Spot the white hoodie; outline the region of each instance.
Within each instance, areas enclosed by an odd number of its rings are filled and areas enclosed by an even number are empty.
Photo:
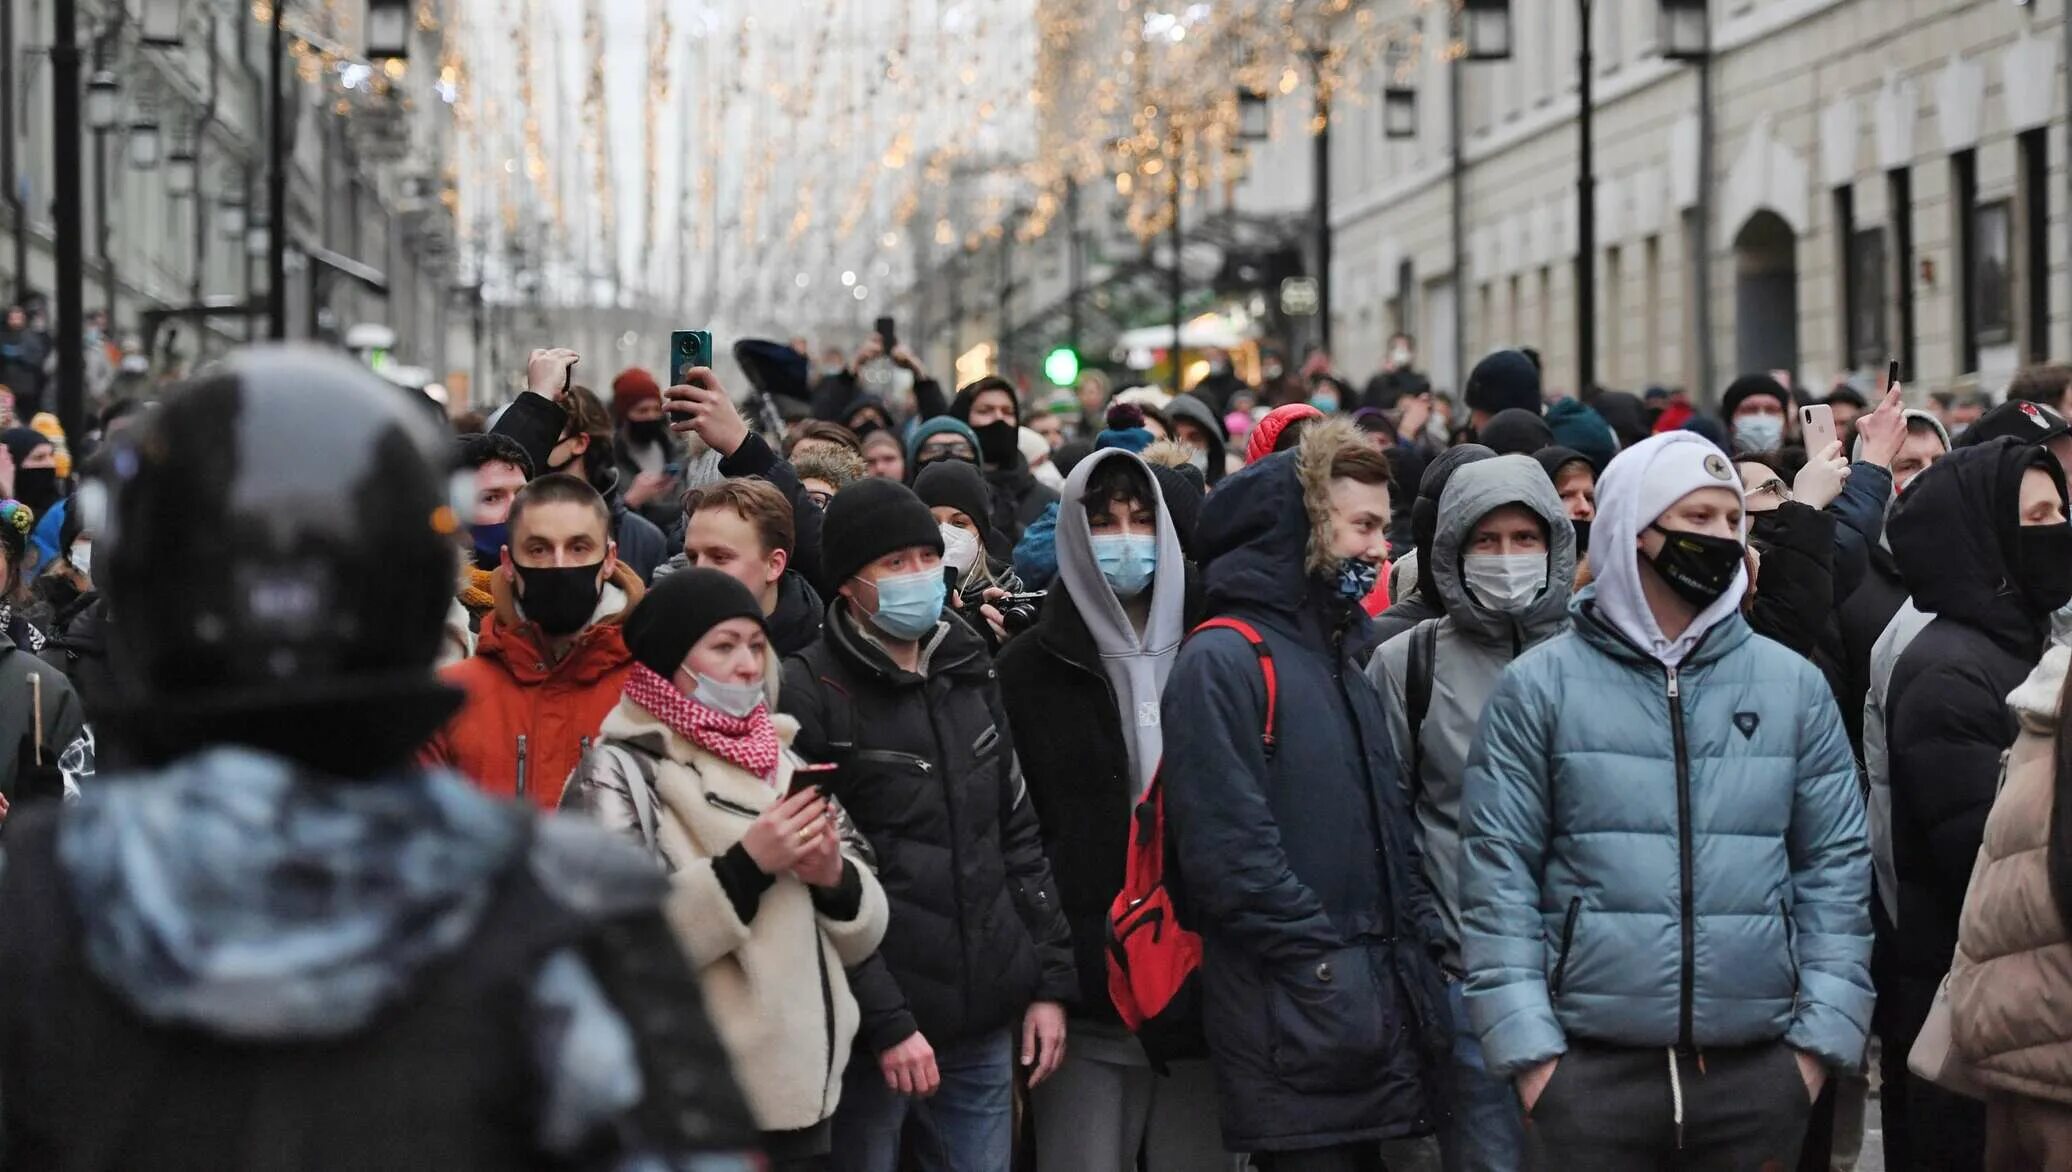
[[[1663,634],[1644,595],[1639,575],[1637,539],[1669,508],[1686,495],[1703,488],[1728,488],[1745,504],[1741,482],[1732,461],[1711,442],[1692,432],[1672,432],[1652,437],[1618,454],[1606,468],[1598,486],[1598,509],[1592,532],[1591,551],[1598,614],[1619,632],[1667,666],[1675,667],[1709,629],[1736,612],[1748,588],[1746,569],[1742,568],[1726,591],[1699,614],[1684,633],[1673,641]],[[1746,518],[1737,537],[1746,541]]]

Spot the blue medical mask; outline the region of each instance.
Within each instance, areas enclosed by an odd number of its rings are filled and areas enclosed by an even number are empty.
[[[1321,412],[1328,415],[1338,412],[1340,408],[1339,395],[1334,391],[1317,391],[1312,394],[1309,400],[1309,404]]]
[[[500,563],[501,551],[510,541],[509,522],[499,522],[492,524],[474,524],[470,526],[476,567],[483,569],[493,569]]]
[[[1749,415],[1735,419],[1733,425],[1733,439],[1738,450],[1745,453],[1762,453],[1776,451],[1782,446],[1784,435],[1784,420],[1782,416],[1760,415]]]
[[[882,578],[875,583],[879,609],[869,617],[873,625],[890,637],[904,641],[915,641],[933,631],[940,620],[947,594],[945,579],[941,569],[930,569]]]
[[[1120,598],[1130,598],[1141,594],[1150,582],[1156,569],[1158,546],[1156,535],[1146,534],[1093,535],[1091,542],[1093,553],[1104,578]]]

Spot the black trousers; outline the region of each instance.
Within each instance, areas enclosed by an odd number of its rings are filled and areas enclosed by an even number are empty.
[[[1251,1164],[1255,1172],[1386,1172],[1387,1167],[1382,1158],[1378,1143],[1339,1146],[1305,1151],[1253,1154]]]
[[[1561,1060],[1530,1118],[1530,1138],[1539,1145],[1543,1167],[1601,1172],[1752,1172],[1759,1169],[1795,1168],[1812,1107],[1793,1052],[1780,1043],[1705,1050],[1700,1057],[1678,1055],[1675,1085],[1681,1089],[1682,1125],[1679,1142],[1669,1050],[1603,1047],[1576,1043]]]

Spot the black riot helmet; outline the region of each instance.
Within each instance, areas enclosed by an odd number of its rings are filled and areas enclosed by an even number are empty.
[[[397,389],[342,355],[300,346],[251,349],[173,392],[143,426],[125,430],[110,453],[106,524],[97,525],[97,565],[112,617],[111,664],[122,687],[117,731],[148,762],[163,762],[214,744],[240,744],[270,751],[338,776],[361,776],[398,766],[456,709],[459,695],[439,684],[433,670],[458,570],[446,445],[434,424]]]

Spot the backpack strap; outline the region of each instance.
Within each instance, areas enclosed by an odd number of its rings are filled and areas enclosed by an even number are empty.
[[[1428,713],[1434,684],[1438,619],[1431,619],[1419,624],[1410,644],[1405,685],[1406,695],[1406,712],[1411,743],[1411,777],[1414,785],[1421,777],[1422,753],[1422,725]]]
[[[1252,648],[1259,662],[1266,695],[1266,707],[1262,737],[1265,754],[1270,758],[1274,755],[1277,745],[1277,674],[1271,651],[1263,638],[1255,628],[1242,620],[1226,617],[1219,617],[1205,621],[1194,629],[1194,634],[1213,629],[1228,630],[1240,635]]]

